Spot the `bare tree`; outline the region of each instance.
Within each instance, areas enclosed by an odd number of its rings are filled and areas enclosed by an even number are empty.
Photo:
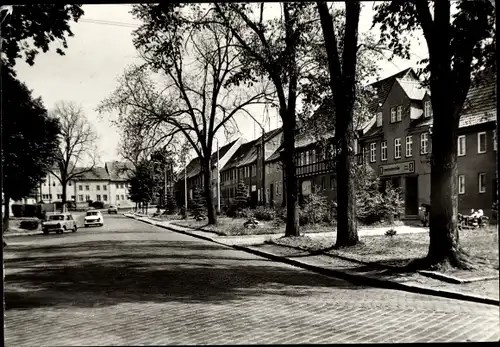
[[[62,204],[64,209],[67,199],[67,183],[85,173],[93,170],[97,160],[97,149],[96,145],[97,135],[84,113],[82,107],[71,101],[62,101],[55,104],[55,108],[49,113],[54,117],[58,119],[61,125],[60,140],[60,148],[56,158],[56,169],[51,169],[50,173],[57,177],[62,186]],[[88,164],[83,167],[77,165]]]
[[[129,121],[138,124],[153,133],[162,132],[164,140],[182,133],[200,158],[204,182],[204,191],[207,204],[209,224],[216,224],[216,215],[212,200],[211,177],[211,157],[214,138],[219,131],[231,131],[232,118],[239,112],[244,112],[248,106],[265,102],[268,95],[266,84],[257,81],[253,88],[227,86],[230,82],[245,71],[245,65],[232,44],[234,39],[230,31],[218,25],[207,25],[197,31],[187,27],[164,28],[156,26],[161,18],[154,15],[155,5],[138,5],[138,16],[152,28],[138,31],[135,41],[136,46],[147,63],[139,67],[132,67],[127,70],[114,93],[102,102],[98,109],[101,112],[119,110],[119,122]],[[157,88],[158,84],[153,78],[158,76],[150,72],[161,72],[163,88]]]

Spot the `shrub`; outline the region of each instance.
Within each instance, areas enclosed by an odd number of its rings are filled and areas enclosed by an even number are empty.
[[[271,221],[275,219],[276,217],[276,210],[270,207],[258,206],[254,211],[254,217],[258,220],[267,221]]]
[[[369,165],[365,164],[356,168],[356,209],[358,221],[368,225],[383,221],[388,221],[391,223],[402,215],[404,202],[402,198],[401,189],[395,188],[388,184],[383,192],[380,191],[380,182]]]
[[[24,211],[23,216],[26,217],[36,217],[37,213],[37,206],[35,205],[25,204],[24,207]]]
[[[103,209],[104,207],[104,203],[101,201],[94,201],[90,206],[96,209]]]
[[[190,205],[192,214],[195,219],[201,218],[205,216],[206,215],[206,211],[205,200],[199,188],[196,188],[193,193],[193,198]]]
[[[23,217],[24,215],[24,205],[20,204],[13,204],[11,209],[14,217]]]
[[[21,229],[30,230],[35,230],[37,229],[39,224],[38,220],[23,220],[22,222],[21,220],[20,227]]]
[[[335,207],[334,202],[328,200],[326,196],[320,194],[312,193],[305,199],[305,203],[303,205],[299,210],[299,224],[302,225],[323,223],[332,224],[335,220],[336,211]]]
[[[168,212],[169,213],[175,213],[177,210],[177,206],[174,194],[173,194],[172,190],[168,190],[167,192],[166,199],[166,203],[164,207]]]

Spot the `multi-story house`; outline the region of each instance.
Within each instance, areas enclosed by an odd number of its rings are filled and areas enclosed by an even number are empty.
[[[42,202],[49,203],[62,200],[62,192],[63,188],[61,183],[59,179],[53,173],[48,173],[40,184],[39,188],[39,192],[38,196],[40,197]],[[71,180],[67,182],[66,191],[66,197],[68,201],[75,201],[76,196],[75,191],[75,180]],[[56,174],[60,177],[59,173],[57,169],[53,169]]]
[[[222,204],[227,207],[231,205],[236,195],[237,186],[241,179],[247,188],[247,196],[251,198],[252,205],[256,205],[258,201],[257,190],[257,176],[256,163],[255,163],[257,156],[255,146],[258,140],[255,140],[241,144],[220,172],[221,178],[221,190]]]
[[[188,200],[194,199],[193,198],[194,189],[198,188],[202,189],[204,186],[203,172],[199,158],[194,158],[187,166],[178,173],[177,177],[177,181],[175,185],[175,195],[178,206],[183,206],[185,198],[185,177],[187,178]],[[239,138],[221,147],[220,147],[217,154],[217,149],[211,156],[211,166],[212,173],[211,188],[213,191],[213,200],[214,206],[217,202],[217,189],[216,185],[217,181],[217,156],[219,156],[219,163],[218,167],[220,176],[221,170],[239,147],[243,139]],[[222,203],[222,195],[221,197],[221,205]]]
[[[90,201],[101,201],[105,204],[110,204],[110,191],[109,187],[110,181],[110,176],[104,167],[96,167],[91,170],[83,173],[79,175],[75,185],[75,192],[77,205]]]
[[[236,196],[236,192],[239,181],[243,181],[247,188],[247,193],[253,206],[263,202],[264,198],[263,193],[263,184],[262,169],[264,161],[262,155],[262,141],[264,138],[264,157],[266,160],[280,147],[282,140],[282,129],[278,128],[265,133],[257,139],[244,143],[240,147],[234,154],[221,171],[221,192],[226,206],[230,205]],[[266,182],[267,191],[266,198],[268,203],[270,200],[270,188]]]
[[[383,184],[389,181],[395,186],[400,187],[404,193],[405,215],[410,218],[418,215],[418,205],[430,202],[430,155],[432,151],[432,140],[435,146],[439,144],[439,139],[432,139],[432,110],[429,93],[422,86],[412,69],[408,69],[379,82],[378,96],[371,105],[372,119],[359,133],[359,148],[358,156],[359,162],[369,163],[380,178]],[[470,89],[466,104],[460,119],[458,142],[458,168],[457,189],[459,196],[459,212],[466,213],[472,208],[484,210],[485,214],[490,215],[492,203],[496,197],[495,151],[497,146],[494,140],[496,109],[496,90],[493,76],[489,76],[487,83]]]
[[[114,205],[118,207],[127,207],[135,205],[130,199],[129,192],[129,177],[132,166],[130,163],[126,162],[115,161],[105,162],[105,169],[109,176],[108,192],[109,196],[108,201],[109,204]]]

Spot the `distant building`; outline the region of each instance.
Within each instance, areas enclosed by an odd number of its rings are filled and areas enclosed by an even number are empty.
[[[73,201],[77,204],[85,204],[89,201],[100,201],[107,205],[115,205],[120,207],[127,206],[133,206],[134,203],[130,200],[128,191],[129,185],[129,181],[128,176],[131,165],[124,162],[112,161],[114,162],[106,162],[104,167],[95,167],[88,171],[84,172],[68,182],[66,189],[67,201]],[[62,187],[61,183],[57,177],[49,173],[41,184],[38,194],[44,203],[62,201]],[[76,168],[75,172],[83,171],[83,168]]]

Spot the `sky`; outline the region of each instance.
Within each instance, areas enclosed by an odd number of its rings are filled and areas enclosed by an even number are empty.
[[[85,13],[78,23],[71,22],[71,29],[75,36],[68,38],[68,48],[62,57],[55,52],[56,46],[52,46],[49,52],[40,54],[36,57],[34,66],[30,66],[22,60],[18,61],[15,67],[19,79],[32,89],[35,97],[41,96],[45,106],[49,110],[54,107],[55,103],[62,100],[73,101],[82,106],[87,117],[99,135],[98,146],[102,164],[109,160],[122,160],[117,151],[117,146],[120,139],[118,130],[112,125],[107,116],[101,118],[95,110],[99,103],[116,89],[117,79],[128,65],[141,62],[132,43],[132,33],[141,23],[130,14],[131,5],[84,5],[83,9]],[[414,54],[410,61],[399,59],[389,62],[386,58],[380,61],[380,77],[384,78],[409,67],[416,67],[416,62],[428,54],[424,43],[415,42],[412,48]],[[236,119],[243,139],[251,140],[260,135],[260,129],[249,116],[241,116]],[[370,30],[373,13],[372,7],[373,3],[367,1],[362,8],[359,27],[360,34]],[[276,113],[269,110],[270,122],[265,126],[266,130],[278,127],[281,123]],[[256,108],[253,115],[259,122],[263,119],[263,110]],[[221,147],[226,141],[222,133],[219,137]]]

